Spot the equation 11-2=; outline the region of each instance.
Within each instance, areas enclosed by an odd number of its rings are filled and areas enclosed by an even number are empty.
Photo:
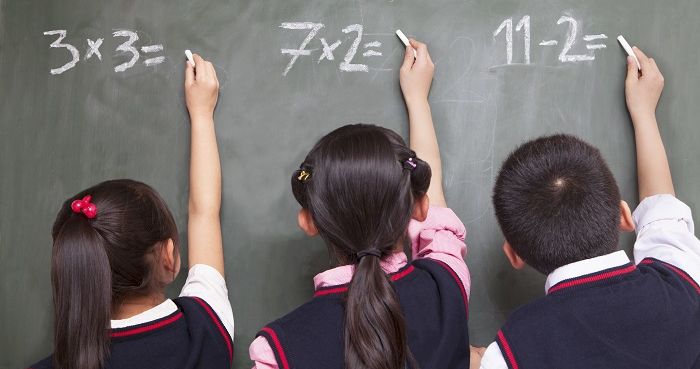
[[[566,36],[557,59],[563,63],[572,63],[595,60],[595,51],[607,48],[606,41],[609,38],[604,34],[587,34],[583,35],[582,39],[586,44],[587,53],[583,54],[572,54],[571,51],[579,40],[580,25],[577,20],[567,15],[563,15],[557,20],[557,25],[568,25]],[[495,43],[501,34],[505,32],[506,54],[506,65],[513,65],[513,55],[514,33],[522,35],[523,43],[523,64],[531,64],[531,23],[529,15],[524,15],[514,27],[514,23],[513,18],[507,18],[499,25],[493,33]],[[539,41],[538,46],[543,47],[559,47],[560,40],[552,39]]]
[[[129,59],[113,68],[115,72],[123,72],[133,67],[141,57],[141,53],[146,54],[156,54],[163,51],[163,44],[145,45],[139,48],[135,45],[139,39],[137,31],[128,30],[117,30],[112,33],[112,38],[125,38],[126,40],[116,48],[116,52],[126,55]],[[67,30],[51,30],[43,33],[44,35],[57,37],[50,45],[51,48],[60,48],[64,49],[68,52],[70,59],[66,63],[59,67],[50,69],[51,75],[59,75],[75,67],[80,60],[80,52],[77,47],[71,44],[63,42],[67,34]],[[102,61],[102,55],[100,49],[104,40],[103,38],[98,38],[94,41],[89,38],[85,40],[87,45],[83,61],[87,61],[94,56],[100,61]],[[142,63],[148,67],[160,64],[166,60],[164,55],[146,58]]]

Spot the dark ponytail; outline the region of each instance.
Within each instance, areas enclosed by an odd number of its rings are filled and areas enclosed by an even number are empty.
[[[103,369],[109,356],[109,331],[112,308],[128,297],[147,295],[165,287],[163,281],[156,272],[154,253],[162,251],[161,245],[170,238],[177,245],[177,229],[172,216],[164,202],[153,189],[142,183],[129,180],[115,180],[101,183],[66,200],[58,214],[53,227],[52,280],[54,311],[54,368],[59,369]],[[97,208],[97,216],[91,219],[83,214],[72,212],[71,203],[77,199],[81,199],[89,194]]]
[[[430,182],[430,167],[410,150],[399,135],[387,129],[370,125],[359,124],[341,127],[322,138],[309,153],[300,169],[292,175],[292,191],[301,206],[309,211],[318,230],[340,263],[356,265],[346,299],[344,345],[345,369],[403,369],[413,363],[407,342],[405,322],[396,292],[380,265],[380,259],[396,251],[396,246],[404,244],[406,231],[416,199],[425,195]]]
[[[109,262],[101,237],[91,226],[87,218],[76,216],[66,221],[55,238],[52,259],[52,277],[54,308],[54,358],[57,368],[94,369],[103,367],[109,348],[108,331],[110,327],[111,303],[111,274]]]

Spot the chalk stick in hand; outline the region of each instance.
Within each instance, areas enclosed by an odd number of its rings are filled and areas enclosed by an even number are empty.
[[[626,40],[621,34],[617,38],[618,41],[621,45],[628,55],[632,57],[636,63],[638,70],[641,70],[641,66],[637,57],[629,43]]]
[[[403,43],[406,47],[410,47],[410,43],[409,40],[403,32],[399,29],[398,30],[397,28],[396,33],[399,38]],[[412,49],[414,54],[414,58],[417,57],[417,53],[415,49]]]
[[[185,49],[185,54],[188,61],[192,67],[195,67],[195,63],[194,61],[192,52],[188,49],[186,51]]]

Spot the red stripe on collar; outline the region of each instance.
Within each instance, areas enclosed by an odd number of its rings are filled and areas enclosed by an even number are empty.
[[[630,273],[636,270],[636,265],[628,265],[623,267],[622,267],[597,274],[571,279],[572,280],[563,281],[551,287],[546,293],[549,294],[563,289],[590,283],[596,282],[607,279]]]
[[[171,316],[159,321],[143,326],[135,328],[125,329],[113,329],[110,333],[110,337],[115,338],[129,336],[143,333],[148,332],[164,327],[173,323],[177,321],[183,317],[183,313],[179,311],[177,313]]]
[[[343,293],[348,291],[348,285],[341,285],[343,286],[331,287],[317,290],[314,294],[314,297],[324,296],[325,295]],[[414,265],[410,265],[404,269],[390,275],[390,281],[397,281],[405,277],[414,271],[415,269]]]

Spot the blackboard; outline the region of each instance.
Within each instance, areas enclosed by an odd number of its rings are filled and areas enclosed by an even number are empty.
[[[186,225],[189,125],[183,102],[183,51],[189,48],[214,61],[222,87],[216,119],[224,176],[223,218],[228,286],[236,320],[236,368],[249,368],[247,348],[258,328],[308,299],[312,293],[311,277],[329,267],[328,253],[319,239],[307,239],[296,227],[296,207],[287,180],[312,144],[323,134],[345,123],[364,122],[381,124],[407,135],[406,115],[397,80],[403,47],[393,33],[397,27],[429,44],[437,70],[430,98],[442,151],[447,199],[469,229],[467,263],[472,271],[471,336],[475,344],[488,344],[512,308],[543,294],[543,277],[532,271],[514,272],[501,254],[502,237],[494,218],[490,201],[491,187],[501,161],[518,143],[541,134],[557,132],[575,133],[597,145],[609,161],[625,198],[636,204],[635,161],[632,131],[624,103],[623,84],[626,57],[614,38],[621,33],[653,54],[668,80],[658,113],[679,196],[695,209],[699,203],[700,124],[700,79],[697,66],[700,2],[689,0],[658,2],[647,0],[586,1],[496,0],[259,0],[132,0],[96,1],[0,0],[0,368],[22,368],[51,350],[50,227],[61,200],[83,188],[109,178],[131,177],[151,184],[168,200],[184,236]],[[74,59],[65,43],[75,47],[79,61],[61,73],[50,73]],[[622,246],[629,251],[633,237],[622,239]],[[176,294],[185,273],[169,291]],[[285,75],[294,53],[299,56]]]

